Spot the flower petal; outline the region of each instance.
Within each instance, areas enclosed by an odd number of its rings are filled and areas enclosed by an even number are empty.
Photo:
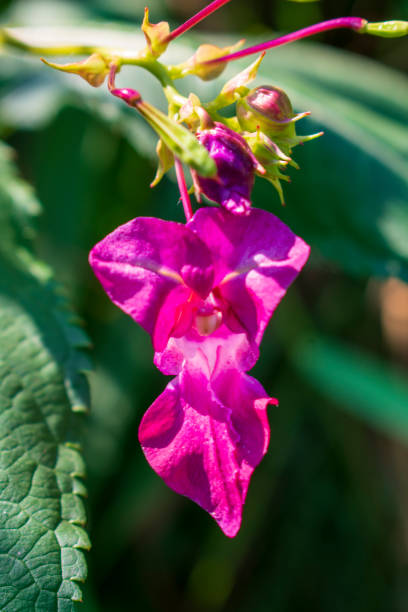
[[[254,183],[255,171],[259,164],[242,136],[221,123],[215,123],[214,127],[197,132],[196,135],[201,144],[208,150],[217,167],[217,176],[212,178],[205,178],[193,171],[193,177],[196,190],[198,194],[203,193],[210,199],[222,205],[235,215],[247,215],[251,207],[250,195]]]
[[[154,362],[158,369],[167,375],[175,375],[179,374],[186,361],[190,363],[194,359],[198,352],[205,354],[210,368],[214,368],[217,358],[218,352],[222,347],[223,353],[228,354],[232,364],[240,370],[245,371],[251,369],[259,358],[259,348],[254,342],[250,343],[243,327],[237,324],[233,330],[230,322],[231,318],[226,312],[226,323],[222,323],[218,329],[208,336],[200,336],[192,327],[183,337],[177,337],[176,333],[172,334],[163,352],[155,351]]]
[[[134,319],[151,335],[155,350],[163,350],[174,325],[176,310],[189,299],[192,290],[202,297],[206,297],[212,288],[213,276],[212,256],[199,237],[184,225],[152,218],[137,218],[121,226],[107,236],[92,249],[89,260],[94,271],[111,300]]]
[[[221,296],[230,306],[237,321],[246,329],[249,339],[259,345],[265,328],[276,307],[307,260],[310,250],[309,246],[274,215],[264,210],[252,209],[249,215],[245,217],[233,216],[221,209],[199,209],[188,224],[197,234],[213,254],[213,259],[216,264],[214,283]]]
[[[139,429],[139,438],[146,457],[151,466],[173,490],[192,499],[213,517],[227,536],[234,537],[240,528],[243,505],[252,472],[265,454],[269,439],[269,427],[266,416],[266,405],[277,402],[268,396],[257,381],[235,369],[228,370],[220,369],[213,382],[209,379],[204,354],[202,364],[196,359],[182,370],[181,374],[168,384],[165,390],[146,412]]]

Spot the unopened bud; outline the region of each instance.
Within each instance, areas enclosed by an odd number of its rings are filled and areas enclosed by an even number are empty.
[[[249,213],[251,203],[250,196],[254,181],[254,174],[256,170],[261,168],[244,139],[237,133],[220,123],[215,123],[213,128],[197,132],[196,136],[201,144],[207,149],[217,168],[217,175],[213,178],[205,178],[194,172],[192,173],[197,197],[203,194],[210,199],[224,207],[234,214],[245,215]]]
[[[206,44],[200,45],[192,57],[187,61],[185,70],[184,71],[185,74],[193,74],[205,81],[211,80],[219,76],[224,70],[228,62],[224,61],[217,62],[213,61],[209,64],[206,63],[228,54],[234,52],[240,47],[241,47],[244,41],[242,40],[234,45],[222,48],[212,44]]]
[[[249,132],[254,132],[259,129],[268,134],[283,132],[293,121],[294,117],[292,106],[288,96],[282,89],[272,86],[259,86],[251,91],[243,98],[237,101],[237,117],[240,124],[243,129]]]
[[[393,38],[400,37],[404,36],[408,34],[408,21],[396,20],[390,20],[392,21],[378,22],[365,22],[362,28],[358,30],[360,34],[361,33],[365,33],[387,38]]]
[[[142,26],[142,30],[145,36],[148,48],[153,57],[157,58],[166,50],[169,43],[168,39],[170,31],[169,23],[163,21],[156,24],[149,23],[149,16],[148,9],[146,6]]]
[[[114,88],[110,90],[113,95],[125,101],[129,106],[137,108],[140,103],[141,105],[142,101],[141,96],[139,92],[133,89],[127,88]]]
[[[104,81],[109,72],[109,64],[111,60],[104,57],[98,53],[94,53],[85,60],[77,62],[65,64],[60,64],[49,62],[43,58],[41,59],[46,65],[58,70],[69,73],[77,74],[83,78],[91,85],[94,87],[98,87],[103,84]]]

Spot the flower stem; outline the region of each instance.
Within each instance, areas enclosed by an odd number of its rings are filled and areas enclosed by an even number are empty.
[[[111,94],[123,100],[130,106],[138,109],[138,108],[142,102],[141,96],[139,92],[135,90],[127,88],[116,88],[115,83],[115,79],[118,69],[118,65],[115,63],[111,63],[108,79],[108,88]]]
[[[185,179],[183,168],[182,164],[178,158],[175,158],[175,167],[178,185],[185,215],[187,223],[192,217],[193,215],[192,207],[186,184]]]
[[[366,26],[366,20],[359,17],[341,17],[316,24],[285,35],[233,53],[205,62],[207,64],[217,62],[234,60],[252,54],[261,52],[271,48],[281,46],[300,39],[304,38],[326,31],[343,28],[359,31]]]
[[[183,24],[179,26],[168,35],[166,42],[173,40],[191,28],[211,14],[230,1],[231,0],[214,0],[210,4],[201,10]]]

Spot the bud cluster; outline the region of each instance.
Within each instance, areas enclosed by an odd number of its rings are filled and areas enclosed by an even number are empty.
[[[263,55],[253,64],[226,83],[214,101],[201,105],[197,96],[191,93],[188,101],[180,111],[179,119],[187,122],[191,130],[195,132],[200,143],[204,145],[217,165],[217,177],[203,179],[198,172],[193,172],[194,189],[199,201],[202,194],[236,214],[245,214],[249,211],[250,195],[256,174],[270,181],[276,189],[282,203],[284,202],[281,180],[290,181],[284,172],[288,165],[299,168],[291,156],[293,147],[316,137],[321,133],[305,136],[297,136],[295,123],[310,113],[295,114],[288,96],[280,87],[268,85],[259,86],[251,90],[246,85],[256,77]],[[223,108],[235,103],[235,116],[224,121],[218,112]],[[214,61],[209,66],[218,66]]]
[[[156,176],[150,185],[155,186],[177,161],[189,165],[193,183],[192,187],[199,203],[202,195],[224,207],[234,214],[247,214],[251,203],[251,192],[256,175],[268,179],[276,189],[283,205],[284,202],[281,181],[291,182],[286,173],[288,166],[300,168],[291,156],[293,148],[317,137],[323,133],[301,136],[296,133],[296,123],[310,113],[295,113],[288,95],[278,86],[268,84],[249,89],[248,84],[255,79],[266,50],[315,34],[337,28],[347,28],[356,32],[388,37],[405,36],[408,32],[408,22],[400,21],[370,23],[360,17],[342,17],[322,22],[242,50],[243,40],[225,48],[209,43],[201,44],[192,55],[180,64],[167,66],[158,60],[171,42],[229,0],[213,0],[210,4],[173,31],[167,22],[150,23],[147,7],[141,28],[146,40],[146,47],[135,53],[114,48],[96,47],[87,59],[67,64],[56,64],[43,60],[49,67],[79,75],[94,87],[101,86],[109,74],[108,84],[110,92],[140,113],[158,135],[157,153],[159,162]],[[160,81],[168,103],[167,115],[147,102],[135,90],[115,87],[115,76],[126,63],[147,69]],[[217,96],[204,104],[193,91],[185,98],[176,88],[175,81],[191,74],[206,82],[220,76],[229,62],[259,52],[258,59],[223,85]],[[222,110],[235,105],[234,116],[225,117]],[[92,47],[78,47],[78,54],[84,49]],[[76,51],[63,47],[65,53]]]

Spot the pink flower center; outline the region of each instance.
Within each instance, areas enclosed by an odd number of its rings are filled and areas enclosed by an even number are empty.
[[[175,314],[175,320],[171,335],[174,337],[180,337],[185,335],[190,329],[194,329],[200,336],[209,336],[219,328],[223,321],[223,311],[217,303],[212,291],[205,301],[192,291],[189,298],[177,310]]]
[[[194,317],[194,327],[200,336],[209,336],[220,327],[223,317],[221,310],[212,305],[203,303],[197,310]]]

